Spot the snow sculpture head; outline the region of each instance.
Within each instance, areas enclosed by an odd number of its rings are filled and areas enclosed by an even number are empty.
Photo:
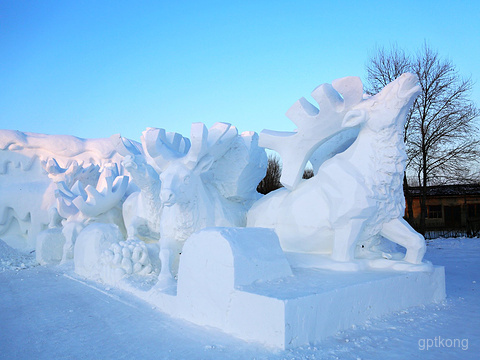
[[[266,155],[263,149],[258,147],[258,136],[252,132],[247,132],[240,135],[234,126],[224,123],[216,123],[208,130],[203,123],[193,123],[191,131],[191,140],[176,133],[167,132],[163,129],[149,128],[143,133],[142,140],[143,155],[136,154],[132,164],[126,163],[126,168],[152,168],[158,175],[158,180],[143,188],[139,197],[148,198],[153,207],[161,208],[158,220],[161,250],[160,255],[162,263],[159,286],[167,287],[172,284],[171,262],[175,271],[178,257],[184,242],[193,232],[209,226],[246,226],[246,212],[253,202],[258,199],[256,187],[266,172]],[[131,152],[135,152],[131,145],[119,142],[119,146]]]
[[[286,187],[268,195],[254,205],[248,215],[248,226],[275,228],[285,251],[331,254],[331,259],[342,262],[351,262],[355,257],[356,244],[380,235],[407,248],[405,263],[421,264],[425,249],[425,241],[402,218],[404,213],[403,178],[406,157],[403,140],[405,116],[420,90],[415,74],[403,74],[400,78],[389,84],[377,95],[364,98],[362,84],[359,79],[350,77],[337,80],[331,85],[323,84],[311,93],[320,106],[319,110],[302,98],[286,113],[299,127],[296,133],[286,133],[264,130],[260,135],[260,145],[276,150],[282,157],[284,175],[281,180]],[[301,183],[300,179],[303,168],[315,151],[321,161],[317,166],[316,177]]]
[[[195,202],[195,198],[201,196],[204,189],[202,176],[209,171],[215,160],[222,157],[230,148],[232,142],[237,136],[237,132],[234,126],[219,123],[214,126],[221,129],[217,141],[212,141],[212,134],[210,138],[212,142],[208,145],[208,132],[204,125],[200,123],[192,124],[192,142],[176,133],[168,133],[161,129],[148,129],[144,134],[144,150],[153,166],[158,172],[161,184],[160,199],[164,208],[181,204],[186,206],[189,202]],[[221,143],[222,149],[218,148]]]
[[[359,102],[346,114],[342,124],[345,127],[358,125],[365,121],[365,125],[373,131],[381,131],[388,127],[395,127],[399,132],[403,132],[407,113],[419,93],[420,89],[418,82],[418,78],[412,74],[404,74],[396,80],[390,83],[377,94]]]

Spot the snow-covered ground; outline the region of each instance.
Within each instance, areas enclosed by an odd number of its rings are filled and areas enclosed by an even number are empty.
[[[412,308],[380,318],[342,332],[314,346],[278,352],[272,352],[260,346],[238,340],[213,329],[201,328],[165,315],[130,294],[81,279],[68,268],[34,266],[34,257],[18,253],[0,240],[0,359],[417,359],[478,359],[480,352],[480,299],[479,294],[480,272],[480,239],[438,239],[429,242],[426,258],[435,264],[446,266],[447,299],[444,303]]]

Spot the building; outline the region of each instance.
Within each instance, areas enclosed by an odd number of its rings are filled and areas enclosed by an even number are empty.
[[[426,223],[426,237],[431,238],[439,236],[475,236],[480,234],[480,184],[469,184],[467,185],[451,185],[429,186],[427,189],[427,197],[426,202],[427,212],[425,221]],[[420,222],[420,198],[421,194],[420,187],[411,187],[409,190],[412,197],[412,203],[413,217],[412,226],[417,229]]]

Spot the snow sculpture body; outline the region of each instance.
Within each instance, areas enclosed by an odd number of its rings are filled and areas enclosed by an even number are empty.
[[[156,241],[160,236],[160,220],[162,212],[162,207],[158,200],[160,197],[160,182],[159,177],[155,170],[148,164],[143,159],[141,155],[136,155],[132,156],[128,155],[124,159],[123,164],[134,180],[134,183],[138,186],[140,190],[133,193],[127,198],[123,205],[123,217],[125,225],[127,231],[128,239],[140,239],[146,241]]]
[[[281,179],[286,188],[280,189],[266,196],[252,207],[248,215],[248,226],[275,228],[284,251],[329,254],[334,261],[350,262],[354,259],[356,244],[380,235],[406,248],[405,262],[420,264],[425,252],[425,242],[422,236],[415,232],[403,219],[404,212],[403,179],[406,157],[403,140],[403,136],[406,114],[419,92],[416,75],[404,74],[388,85],[377,95],[363,99],[363,88],[360,79],[350,77],[337,80],[332,85],[324,84],[313,91],[312,96],[321,105],[319,110],[302,98],[286,113],[299,127],[298,133],[284,134],[267,131],[260,133],[260,145],[276,150],[282,156],[284,174]],[[315,150],[321,153],[323,145],[328,153],[340,152],[322,163],[313,178],[300,183],[300,178],[303,167]]]
[[[160,234],[160,258],[162,265],[158,285],[160,289],[167,288],[173,284],[173,275],[178,265],[178,258],[184,242],[196,231],[210,226],[246,226],[246,213],[253,202],[259,198],[256,187],[266,172],[266,155],[263,149],[258,147],[258,136],[252,132],[247,132],[240,135],[233,125],[222,123],[215,123],[208,131],[203,123],[193,123],[191,131],[191,141],[177,133],[166,133],[164,129],[148,128],[142,135],[143,156],[139,153],[131,143],[125,141],[119,142],[119,152],[127,155],[124,164],[136,181],[138,176],[144,182],[139,185],[141,190],[133,200],[127,199],[126,204],[134,204],[132,208],[142,208],[141,212],[149,218],[148,222]],[[138,232],[133,221],[125,221],[133,224],[128,231],[130,237]]]

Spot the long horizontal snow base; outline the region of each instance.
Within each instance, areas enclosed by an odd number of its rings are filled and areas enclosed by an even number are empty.
[[[161,310],[199,325],[215,327],[244,340],[258,342],[270,347],[284,349],[317,343],[322,340],[354,325],[360,325],[370,318],[377,317],[414,306],[442,301],[446,297],[444,268],[436,266],[429,272],[370,271],[342,272],[327,270],[296,268],[291,269],[279,245],[275,234],[266,229],[251,229],[215,228],[195,234],[185,245],[180,264],[178,287],[175,295],[152,290],[148,299]]]

